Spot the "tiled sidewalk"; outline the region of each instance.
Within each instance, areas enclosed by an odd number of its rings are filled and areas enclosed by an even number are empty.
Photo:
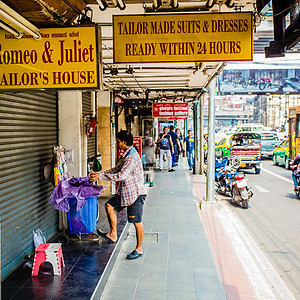
[[[182,300],[203,299],[207,300],[212,299],[221,300],[226,298],[225,293],[217,269],[209,242],[197,209],[199,194],[205,192],[193,189],[193,182],[192,177],[204,181],[204,177],[191,175],[183,162],[174,173],[162,172],[155,174],[154,187],[150,188],[148,197],[146,201],[143,221],[145,227],[144,256],[134,261],[126,260],[126,255],[135,248],[135,233],[133,225],[130,229],[102,295],[101,299],[105,300],[122,299],[178,299]],[[197,192],[197,197],[193,195],[193,191]],[[197,184],[204,188],[205,184]]]

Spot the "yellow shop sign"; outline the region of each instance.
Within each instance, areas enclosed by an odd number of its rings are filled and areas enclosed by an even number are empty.
[[[199,13],[197,14],[137,15],[117,15],[113,16],[114,46],[114,63],[146,63],[169,62],[218,61],[251,61],[253,54],[253,36],[252,13],[216,13],[205,14]]]
[[[4,30],[0,30],[0,90],[19,89],[63,89],[98,88],[100,83],[99,76],[99,51],[97,42],[99,31],[97,26],[85,26],[79,27],[48,28],[40,30],[41,40],[34,40],[32,36],[25,35],[20,39],[15,38]]]

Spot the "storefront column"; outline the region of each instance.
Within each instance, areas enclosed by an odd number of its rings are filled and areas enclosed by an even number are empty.
[[[206,200],[211,203],[215,201],[215,95],[216,79],[213,79],[210,84],[208,88],[209,96],[209,100],[208,123],[208,138],[207,161],[207,188],[206,192],[207,198]]]
[[[98,125],[97,134],[98,142],[97,140],[98,148],[98,152],[102,154],[101,159],[102,165],[102,169],[105,170],[110,169],[114,164],[114,160],[113,162],[114,157],[113,152],[115,148],[115,136],[114,129],[111,125],[112,118],[111,99],[111,93],[108,91],[97,91],[97,117]],[[112,186],[111,182],[107,181],[100,181],[99,184],[102,185],[107,186],[107,188],[101,196],[107,197],[111,195],[112,191]]]
[[[82,135],[83,129],[82,106],[82,91],[59,91],[58,94],[59,128],[59,145],[64,145],[68,150],[73,150],[74,156],[74,164],[68,166],[70,173],[71,177],[85,176],[86,174],[83,169],[86,164],[82,164],[87,160],[86,151],[83,150],[84,144]]]
[[[194,125],[194,163],[193,174],[199,174],[200,167],[199,164],[199,102],[197,101],[198,102],[194,102],[194,108],[193,113],[194,113],[193,117]]]
[[[199,102],[199,131],[200,129],[199,137],[199,166],[200,166],[199,170],[199,174],[202,175],[204,174],[204,129],[203,110],[204,94],[204,92],[201,97],[200,95]]]

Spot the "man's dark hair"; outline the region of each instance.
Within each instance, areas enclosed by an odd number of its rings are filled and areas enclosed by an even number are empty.
[[[118,137],[116,138],[123,142],[126,142],[127,147],[128,146],[132,146],[133,144],[133,135],[129,132],[126,130],[122,130],[118,132],[116,137]]]
[[[173,129],[174,131],[174,126],[172,124],[170,127],[171,132]]]
[[[187,133],[193,132],[192,131],[192,130],[188,130]]]

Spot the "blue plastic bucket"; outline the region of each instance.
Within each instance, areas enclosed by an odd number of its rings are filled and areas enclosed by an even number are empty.
[[[69,229],[71,234],[84,233],[91,233],[95,231],[97,223],[97,197],[91,197],[86,199],[84,206],[78,211],[76,211],[77,203],[77,198],[68,198],[69,200],[70,211],[67,214]]]

